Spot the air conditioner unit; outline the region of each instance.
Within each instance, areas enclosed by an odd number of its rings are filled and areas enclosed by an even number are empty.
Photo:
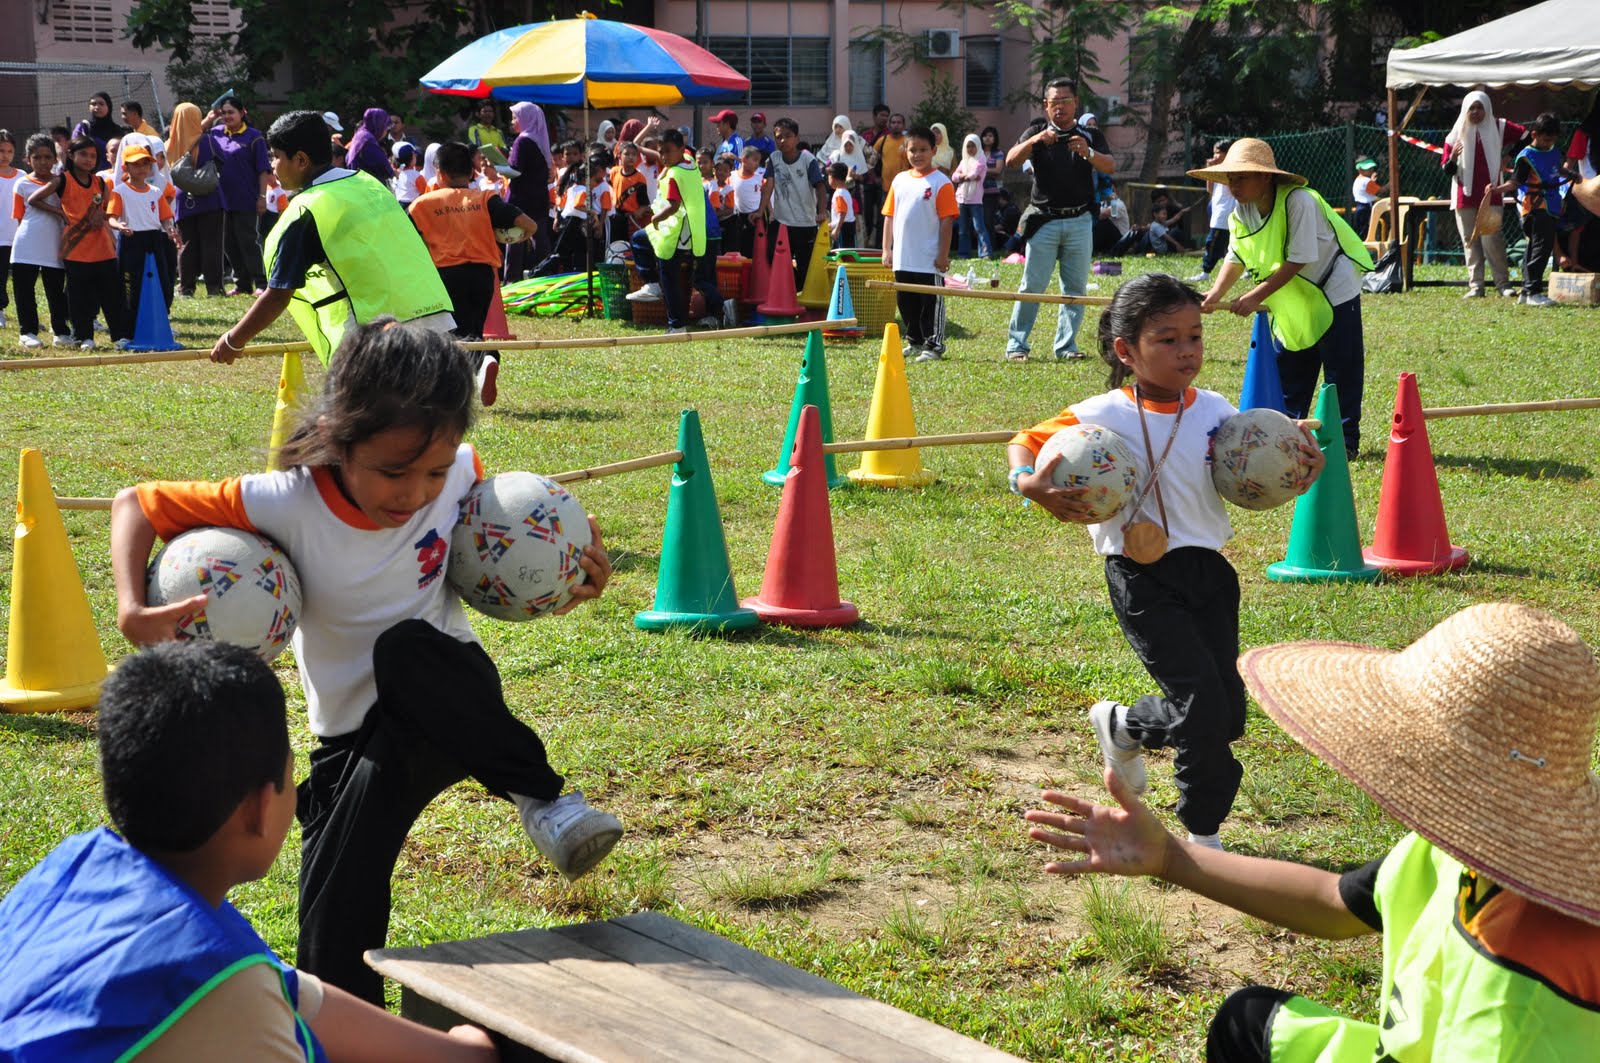
[[[931,29],[926,32],[925,50],[927,59],[954,59],[960,57],[960,30],[953,29]]]

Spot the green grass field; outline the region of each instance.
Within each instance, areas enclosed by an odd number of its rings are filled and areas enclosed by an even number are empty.
[[[1266,980],[1370,1018],[1379,972],[1376,940],[1330,945],[1289,934],[1147,881],[1075,882],[1047,877],[1019,818],[1043,785],[1099,794],[1099,762],[1083,710],[1100,697],[1134,698],[1153,686],[1119,634],[1086,533],[1053,522],[1009,493],[1001,446],[928,449],[921,456],[940,479],[923,490],[838,489],[832,496],[841,590],[864,616],[855,629],[713,638],[637,632],[631,617],[652,602],[670,477],[661,468],[576,487],[604,529],[617,574],[604,599],[567,617],[514,626],[479,618],[475,625],[501,668],[511,705],[545,737],[557,768],[627,825],[626,839],[594,875],[569,888],[535,854],[508,807],[469,782],[447,792],[416,825],[397,870],[390,944],[403,945],[657,909],[1034,1060],[1197,1059],[1211,1011],[1230,989]],[[1243,644],[1325,637],[1399,647],[1474,601],[1510,599],[1553,610],[1592,642],[1600,640],[1594,412],[1435,421],[1429,429],[1450,532],[1473,556],[1459,575],[1373,585],[1280,585],[1265,580],[1264,566],[1283,557],[1291,510],[1234,514],[1237,533],[1226,552],[1241,576]],[[490,470],[560,471],[671,449],[682,408],[699,409],[739,592],[758,590],[780,493],[758,479],[777,459],[803,341],[775,340],[507,354],[498,403],[471,436]],[[0,438],[9,452],[39,447],[59,495],[106,495],[141,479],[219,478],[262,468],[278,363],[261,358],[226,368],[203,363],[9,373],[0,378]],[[1426,406],[1580,396],[1597,390],[1596,311],[1461,300],[1459,287],[1364,299],[1368,372],[1361,455],[1351,467],[1364,542],[1371,539],[1397,373],[1417,371]],[[1222,838],[1233,850],[1345,869],[1381,853],[1400,833],[1370,802],[1254,710],[1239,751],[1247,776]],[[1054,308],[1043,308],[1033,342],[1046,358],[1017,366],[1001,360],[1009,302],[950,301],[950,361],[908,369],[919,432],[1017,429],[1104,388],[1104,366],[1048,359]],[[93,714],[0,718],[0,891],[67,835],[101,824]],[[129,650],[115,628],[106,514],[73,512],[65,520],[108,660]],[[269,877],[235,891],[236,902],[281,953],[294,954],[297,833]],[[827,350],[837,438],[863,436],[879,347],[875,340]],[[1198,383],[1236,398],[1248,349],[1249,321],[1220,314],[1207,320],[1208,363]],[[241,300],[192,300],[174,306],[174,328],[185,343],[205,346],[244,309]],[[618,323],[512,319],[522,337],[630,333]],[[290,695],[298,756],[312,747],[289,654],[276,664]],[[1151,799],[1174,826],[1170,762],[1153,757]],[[1195,259],[1130,260],[1129,268],[1190,273]],[[15,494],[14,462],[0,461],[0,496]],[[9,601],[12,555],[0,555],[0,600]],[[283,322],[262,340],[296,338]]]

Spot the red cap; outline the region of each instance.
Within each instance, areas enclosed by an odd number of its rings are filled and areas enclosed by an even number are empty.
[[[711,122],[718,122],[727,121],[737,126],[737,118],[736,113],[729,109],[725,109],[710,117]]]
[[[750,117],[752,122],[758,121],[765,124],[767,120],[766,115],[762,112],[753,112]]]

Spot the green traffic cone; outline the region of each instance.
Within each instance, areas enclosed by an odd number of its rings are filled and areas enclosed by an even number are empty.
[[[683,627],[704,631],[732,631],[755,627],[760,620],[753,610],[741,607],[734,586],[724,532],[706,455],[697,411],[690,409],[682,411],[677,448],[684,455],[673,467],[656,593],[652,609],[635,614],[636,626],[647,631]]]
[[[834,442],[823,338],[819,332],[810,332],[808,336],[777,466],[762,475],[763,482],[781,488],[787,479],[801,414],[806,405],[815,405],[819,411],[823,444]],[[827,486],[831,489],[847,482],[847,478],[837,472],[834,454],[826,454],[824,462]]]
[[[1322,424],[1313,434],[1327,461],[1321,476],[1296,502],[1286,560],[1270,565],[1265,572],[1270,580],[1288,582],[1335,581],[1369,581],[1378,579],[1382,570],[1365,562],[1362,553],[1336,388],[1326,383],[1320,387],[1314,415]]]

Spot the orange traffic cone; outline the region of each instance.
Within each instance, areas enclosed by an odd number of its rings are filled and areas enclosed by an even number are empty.
[[[1427,575],[1460,569],[1470,561],[1466,549],[1451,545],[1415,374],[1400,373],[1372,547],[1363,550],[1365,561],[1395,575]]]
[[[787,226],[779,224],[775,249],[772,258],[771,269],[765,300],[756,308],[765,318],[798,318],[805,309],[798,303],[792,254],[789,242]]]
[[[14,713],[50,712],[86,708],[95,705],[107,666],[59,510],[38,449],[24,449],[21,454],[6,673],[0,681],[0,709]]]
[[[499,280],[497,275],[493,281],[493,293],[489,311],[485,320],[483,335],[484,340],[509,340],[515,338],[509,329],[504,307]]]
[[[798,627],[841,627],[853,624],[860,618],[856,606],[839,598],[834,540],[822,448],[820,413],[816,406],[808,405],[803,409],[760,594],[741,603],[754,610],[763,622]]]
[[[743,300],[745,304],[753,306],[766,299],[770,280],[770,265],[768,253],[768,239],[767,222],[763,219],[757,218],[754,223],[753,256],[750,272]]]

